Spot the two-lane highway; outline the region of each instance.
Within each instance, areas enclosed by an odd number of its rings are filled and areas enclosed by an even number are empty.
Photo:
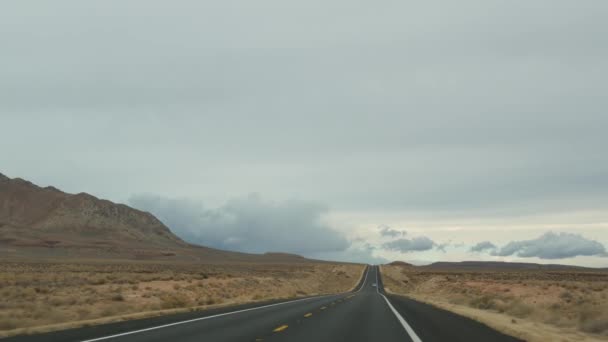
[[[512,342],[517,340],[497,332],[479,323],[424,304],[384,293],[378,266],[367,267],[363,278],[355,291],[343,294],[307,298],[285,302],[200,312],[179,316],[171,316],[83,328],[40,335],[16,337],[6,340],[31,342],[54,341],[117,341],[121,342],[212,341],[222,342],[243,341],[287,341],[291,342],[330,341],[380,341],[384,342],[401,341],[506,341]]]

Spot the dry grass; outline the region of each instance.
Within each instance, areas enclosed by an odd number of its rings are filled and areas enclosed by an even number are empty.
[[[385,286],[391,292],[401,294],[471,316],[496,328],[532,341],[554,340],[608,340],[608,272],[546,271],[487,271],[479,272],[446,270],[441,271],[399,266],[382,266],[382,273]],[[534,333],[527,334],[527,323],[534,323],[533,329],[540,331],[546,327],[546,334]],[[509,322],[506,327],[497,321]]]
[[[1,263],[0,271],[0,337],[32,331],[31,328],[49,325],[64,329],[67,322],[106,322],[101,318],[116,317],[142,317],[141,313],[157,314],[163,310],[188,309],[203,309],[211,306],[226,305],[281,298],[289,298],[346,291],[352,288],[359,279],[363,266],[340,264],[295,264],[273,265],[238,264],[227,265],[159,264],[125,264]]]

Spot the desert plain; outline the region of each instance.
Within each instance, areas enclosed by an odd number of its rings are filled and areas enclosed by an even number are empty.
[[[60,330],[68,328],[212,308],[216,307],[277,299],[284,299],[350,291],[358,282],[364,269],[364,265],[324,263],[259,264],[251,263],[211,264],[123,262],[115,261],[94,261],[77,263],[61,261],[53,262],[0,262],[0,337]]]
[[[487,268],[482,270],[461,269],[455,268],[416,267],[397,263],[380,267],[386,292],[404,296],[436,306],[476,320],[505,333],[530,341],[608,341],[608,273],[604,270],[580,269],[498,269]]]

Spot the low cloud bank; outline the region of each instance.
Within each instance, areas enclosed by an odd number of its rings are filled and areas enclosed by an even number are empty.
[[[543,259],[559,259],[580,256],[597,256],[608,257],[605,247],[599,242],[585,238],[578,234],[560,232],[562,233],[547,232],[538,238],[529,240],[515,241],[510,242],[501,248],[491,254],[498,256],[510,256],[515,255],[519,257],[537,257]]]
[[[403,238],[384,243],[382,247],[388,250],[397,251],[404,253],[414,252],[418,252],[430,250],[437,246],[437,244],[429,238],[423,236],[421,237],[416,237],[409,239]]]
[[[132,206],[152,213],[172,229],[174,233],[189,242],[216,248],[255,253],[274,251],[296,253],[308,256],[323,253],[334,253],[346,251],[352,245],[341,233],[334,230],[322,222],[323,215],[327,213],[327,208],[319,203],[294,200],[279,202],[264,201],[258,194],[230,200],[222,206],[215,209],[207,209],[199,202],[191,200],[173,199],[152,195],[138,195],[130,198],[129,202]]]
[[[315,255],[311,255],[312,258],[316,258],[326,260],[331,260],[349,262],[353,262],[377,264],[384,264],[389,262],[389,260],[379,256],[374,255],[373,251],[374,252],[377,248],[368,244],[354,244],[345,251],[338,252],[320,253]]]
[[[579,234],[562,232],[556,233],[552,232],[548,232],[535,239],[514,241],[508,243],[500,248],[491,242],[487,241],[480,242],[470,248],[470,252],[475,253],[487,253],[493,256],[514,256],[526,258],[529,257],[536,257],[542,259],[559,259],[570,258],[580,256],[591,256],[608,257],[608,254],[604,245],[597,241],[586,238]]]
[[[473,252],[478,252],[476,253],[482,252],[496,250],[497,246],[492,243],[489,241],[484,241],[479,243],[478,243],[472,247],[471,247],[470,251]]]

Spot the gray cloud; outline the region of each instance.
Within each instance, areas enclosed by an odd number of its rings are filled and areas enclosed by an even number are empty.
[[[433,249],[437,244],[427,237],[421,236],[423,237],[415,237],[411,239],[407,239],[403,238],[388,242],[383,244],[382,247],[389,250],[398,251],[404,253],[425,251]]]
[[[128,5],[112,0],[97,4],[75,0],[60,0],[37,6],[34,14],[29,5],[16,1],[4,6],[0,18],[0,39],[3,43],[3,62],[0,66],[0,110],[4,126],[16,128],[0,134],[0,146],[19,144],[19,153],[0,153],[4,172],[78,191],[86,185],[90,191],[112,199],[124,199],[131,193],[151,192],[177,196],[236,194],[259,191],[272,198],[316,198],[339,209],[437,211],[549,210],[569,206],[604,208],[608,195],[608,160],[600,147],[608,145],[604,76],[608,71],[608,47],[603,43],[608,4],[600,1],[574,10],[568,1],[538,0],[533,6],[470,0],[440,11],[431,3],[393,2],[378,6],[371,3],[354,6],[348,0],[306,1],[306,5],[270,0],[253,6],[246,1],[212,3],[184,0],[178,4],[135,0]],[[121,186],[108,186],[127,178],[130,191]],[[40,162],[50,166],[39,172]],[[209,181],[199,181],[202,172]]]
[[[446,3],[399,1],[378,3],[341,0],[313,0],[298,2],[236,0],[232,1],[160,0],[101,1],[55,0],[30,5],[27,1],[8,1],[0,12],[0,115],[3,129],[0,146],[11,146],[10,152],[0,153],[1,172],[76,193],[86,191],[121,203],[135,193],[154,193],[173,198],[201,198],[216,211],[190,203],[193,212],[216,212],[225,221],[224,203],[237,194],[260,192],[268,199],[307,198],[330,204],[346,226],[353,217],[376,217],[369,226],[419,217],[442,224],[452,218],[468,224],[486,219],[525,225],[534,221],[529,216],[548,217],[555,213],[608,212],[608,154],[606,76],[608,72],[608,44],[603,44],[608,26],[608,1],[585,2],[585,7],[568,0],[537,0],[530,2],[468,0]],[[217,246],[236,245],[237,239],[208,233]],[[599,227],[597,240],[608,244],[608,230]],[[181,213],[195,222],[203,220],[195,214]],[[520,231],[514,231],[512,240],[522,240]],[[580,217],[570,224],[586,223]]]
[[[341,252],[335,252],[319,253],[311,255],[311,257],[326,260],[332,260],[350,262],[356,262],[376,264],[383,264],[388,262],[388,259],[381,257],[373,255],[373,251],[378,249],[368,244],[364,244],[362,245],[353,245],[346,250]]]
[[[448,251],[446,249],[451,246],[453,246],[453,243],[450,241],[449,241],[445,243],[436,244],[435,246],[437,250],[442,252],[445,253]]]
[[[292,200],[278,203],[266,202],[256,195],[233,199],[217,209],[206,209],[198,202],[190,200],[174,200],[158,196],[141,195],[130,198],[130,204],[137,208],[151,212],[167,225],[179,236],[190,242],[217,248],[258,253],[272,251],[289,252],[310,255],[316,253],[345,251],[350,245],[344,236],[322,223],[321,219],[327,210],[324,206],[316,203]]]
[[[406,235],[407,233],[404,231],[397,230],[393,229],[389,226],[385,225],[381,225],[378,227],[380,235],[384,237],[391,237],[393,238]]]
[[[501,248],[492,255],[507,256],[516,255],[519,257],[537,257],[543,259],[554,259],[569,258],[579,256],[602,256],[607,257],[608,255],[604,246],[600,243],[596,241],[587,239],[578,234],[562,232],[558,233],[548,232],[538,238],[530,240],[512,241]]]
[[[481,252],[494,250],[498,247],[489,241],[484,241],[478,243],[470,248],[470,251],[478,253]]]

